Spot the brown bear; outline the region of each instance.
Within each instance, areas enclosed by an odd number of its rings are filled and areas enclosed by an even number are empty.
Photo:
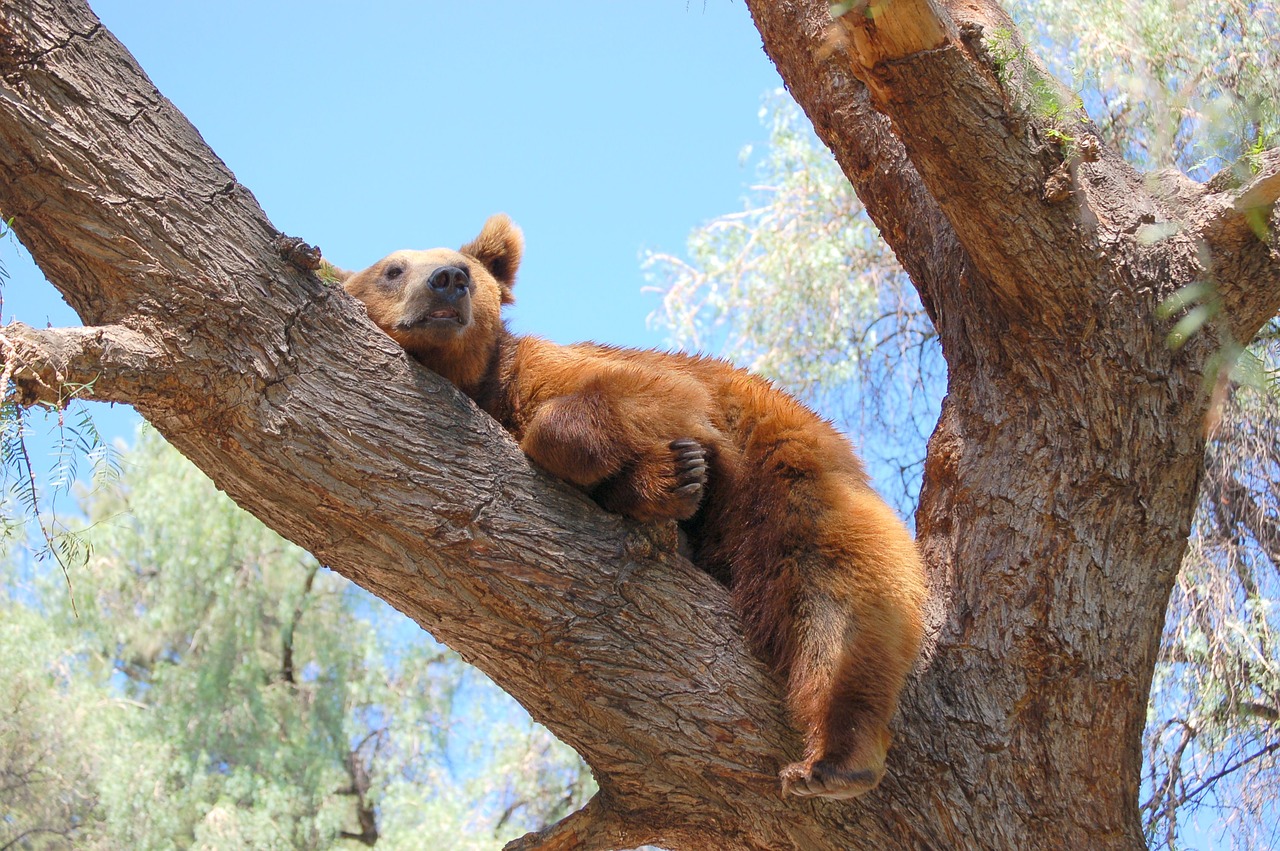
[[[564,346],[507,331],[499,309],[513,300],[512,288],[523,249],[522,232],[503,214],[487,220],[478,238],[457,250],[398,251],[357,274],[334,271],[376,324],[423,364],[455,384],[507,429],[535,464],[587,492],[605,509],[642,521],[676,520],[685,529],[696,564],[728,584],[754,651],[786,679],[789,709],[805,737],[805,759],[781,770],[783,790],[801,797],[851,798],[872,789],[883,777],[891,717],[921,644],[925,582],[922,564],[907,528],[876,494],[847,440],[823,419],[761,378],[714,358],[586,344]]]

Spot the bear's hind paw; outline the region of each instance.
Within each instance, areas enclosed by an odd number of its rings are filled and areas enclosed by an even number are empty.
[[[794,763],[783,768],[780,774],[784,794],[803,798],[820,797],[836,800],[848,800],[864,794],[877,786],[883,775],[883,767],[878,771],[870,768],[854,769],[841,768],[830,762],[823,760],[809,766],[804,763]]]

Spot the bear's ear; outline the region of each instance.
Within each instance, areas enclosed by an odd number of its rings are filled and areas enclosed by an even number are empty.
[[[506,214],[499,213],[492,216],[486,221],[479,235],[460,249],[461,253],[471,256],[483,264],[498,282],[501,288],[502,302],[508,304],[514,301],[512,290],[522,254],[523,244],[522,233]]]

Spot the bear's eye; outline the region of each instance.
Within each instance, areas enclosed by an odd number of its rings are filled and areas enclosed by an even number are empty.
[[[388,279],[392,280],[396,279],[402,275],[404,271],[404,267],[397,265],[392,265],[387,267],[383,275]]]

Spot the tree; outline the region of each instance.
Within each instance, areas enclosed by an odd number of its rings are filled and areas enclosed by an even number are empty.
[[[1202,461],[1206,374],[1226,338],[1247,342],[1280,305],[1273,208],[1280,191],[1280,154],[1263,152],[1245,181],[1143,180],[1069,107],[1046,116],[1017,95],[1027,80],[1055,90],[1022,49],[994,56],[988,39],[1009,20],[993,3],[860,6],[833,23],[825,2],[748,2],[767,51],[916,286],[948,359],[948,393],[927,456],[916,529],[932,572],[931,640],[917,679],[905,693],[887,782],[855,805],[799,804],[778,797],[776,771],[798,745],[779,708],[778,686],[746,652],[723,590],[678,557],[672,530],[628,525],[531,469],[505,434],[435,377],[417,369],[343,297],[306,272],[306,252],[279,237],[247,193],[81,3],[43,0],[0,5],[0,201],[24,244],[89,328],[5,328],[6,359],[23,404],[57,402],[62,384],[91,384],[95,398],[129,402],[239,503],[341,573],[377,593],[480,667],[590,763],[601,789],[583,810],[518,847],[611,848],[654,842],[673,847],[1139,847],[1140,738],[1163,614],[1186,543]],[[1223,310],[1200,333],[1172,352],[1154,308],[1186,285],[1211,277]],[[1134,236],[1151,223],[1178,226],[1158,243]]]
[[[92,780],[98,771],[94,754],[69,733],[75,729],[84,730],[105,712],[95,705],[95,696],[79,682],[60,678],[57,671],[35,670],[24,665],[6,665],[6,687],[0,699],[0,848],[40,848],[69,847],[79,825],[92,821],[98,803]],[[33,611],[14,611],[4,605],[4,617],[0,624],[0,659],[7,661],[34,657],[55,658],[66,649],[59,634]]]
[[[578,759],[541,728],[495,711],[497,690],[436,644],[407,642],[384,627],[392,615],[234,505],[186,460],[148,429],[122,458],[123,476],[113,484],[81,496],[84,521],[68,520],[90,554],[76,569],[76,615],[59,572],[9,557],[0,566],[0,660],[11,684],[0,710],[0,847],[151,848],[187,847],[355,847],[345,840],[390,847],[485,848],[563,815],[584,785]]]
[[[789,102],[774,97],[760,112],[771,132],[768,148],[757,164],[754,190],[744,210],[718,217],[690,234],[687,259],[651,253],[646,265],[664,300],[654,318],[679,346],[713,348],[800,393],[861,441],[904,512],[915,512],[917,478],[893,475],[919,469],[928,432],[946,380],[936,337],[905,274],[874,235],[864,211],[834,162]],[[1277,622],[1273,535],[1275,463],[1274,422],[1280,384],[1258,391],[1276,371],[1276,321],[1271,322],[1234,369],[1243,382],[1224,371],[1214,392],[1225,401],[1213,414],[1204,483],[1188,550],[1169,610],[1144,739],[1142,813],[1148,840],[1179,848],[1179,829],[1205,803],[1219,812],[1219,824],[1241,847],[1272,847],[1276,834],[1274,807],[1268,804],[1280,770]],[[1224,165],[1244,164],[1276,136],[1280,115],[1280,81],[1258,64],[1280,54],[1280,8],[1272,2],[1235,6],[1178,2],[1064,4],[1053,0],[1026,0],[1010,8],[1044,34],[1076,32],[1065,44],[1046,45],[1049,62],[1081,82],[1080,98],[1100,108],[1099,133],[1136,165],[1158,164],[1209,177]],[[1182,318],[1188,330],[1211,302]]]

